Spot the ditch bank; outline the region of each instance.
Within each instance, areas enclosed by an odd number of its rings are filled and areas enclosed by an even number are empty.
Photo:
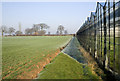
[[[62,50],[70,43],[71,39],[67,41],[69,42],[62,47],[59,47],[54,54],[49,55],[49,53],[45,58],[44,56],[44,60],[40,62],[39,61],[37,66],[36,64],[37,69],[33,70],[32,72],[28,73],[27,74],[32,75],[27,77],[25,76],[24,78],[22,75],[22,79],[25,78],[23,79],[28,79],[30,77],[34,80],[34,79],[38,79],[38,77],[41,71],[43,71],[43,69],[44,69],[46,65],[50,64],[53,59],[57,56],[58,56],[61,51]],[[41,67],[38,66],[39,64],[40,66]],[[33,74],[31,74],[31,73],[32,73]]]
[[[69,43],[62,51],[63,53],[67,54],[79,62],[84,64],[88,64],[87,63],[84,57],[83,58],[83,53],[79,51],[81,50],[78,49],[80,46],[79,42],[78,42],[76,37],[73,37]]]
[[[35,79],[42,79],[40,78],[42,74],[42,76],[47,76],[47,74],[51,74],[49,75],[53,76],[52,72],[55,73],[53,72],[55,69],[57,73],[55,76],[57,76],[57,77],[57,79],[63,78],[62,79],[67,77],[62,77],[60,77],[56,75],[67,74],[63,72],[67,70],[69,69],[67,69],[65,70],[64,69],[69,66],[70,68],[74,68],[78,66],[74,66],[74,62],[73,65],[71,60],[71,63],[68,62],[67,64],[63,64],[68,61],[66,60],[69,59],[77,60],[76,61],[78,64],[79,62],[78,67],[80,63],[80,65],[83,69],[84,67],[84,70],[79,69],[78,71],[81,71],[80,73],[83,71],[83,73],[84,75],[86,71],[89,71],[90,73],[90,75],[89,74],[88,72],[89,77],[90,76],[93,75],[97,76],[97,78],[98,76],[100,80],[101,78],[101,77],[97,75],[94,71],[91,71],[91,68],[92,67],[88,66],[88,61],[87,63],[86,56],[85,58],[83,54],[85,54],[81,52],[79,48],[80,46],[80,45],[76,37],[73,37],[69,42],[67,45],[68,46],[66,46],[61,49],[63,51],[61,51],[64,55],[63,54],[63,58],[65,54],[66,55],[69,56],[65,58],[67,59],[65,59],[60,60],[62,61],[58,60],[61,56],[61,54],[58,54],[49,64],[45,65],[44,69],[42,70],[44,71],[40,71],[42,72],[37,75],[40,76]],[[69,76],[68,74],[67,76],[68,77],[71,75],[72,72],[74,74],[71,70],[66,72],[71,72]],[[86,69],[85,68],[86,67],[90,68],[90,70]],[[77,76],[81,74],[76,74],[74,75]],[[43,78],[47,79],[49,78],[45,77]],[[84,78],[78,77],[76,78],[80,78],[82,79]],[[53,78],[51,79],[53,79],[56,78],[56,77],[55,77]],[[56,62],[59,61],[61,62]],[[63,69],[63,70],[59,70],[62,69]],[[66,78],[69,79],[70,79],[70,78]],[[70,64],[70,66],[68,65]],[[50,70],[54,70],[52,71]]]
[[[72,58],[76,60],[80,63],[85,64],[92,69],[92,73],[98,76],[99,76],[100,79],[104,80],[108,79],[106,78],[106,74],[104,72],[99,66],[93,57],[86,51],[85,50],[80,44],[77,39],[76,37],[73,37],[70,42],[66,47],[66,48],[61,51],[66,54],[67,54],[72,57]]]

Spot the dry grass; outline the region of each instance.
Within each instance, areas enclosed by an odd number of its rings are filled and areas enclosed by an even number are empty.
[[[103,76],[104,78],[105,75],[102,69],[101,70],[94,58],[81,46],[79,47],[80,51],[84,54],[83,55],[85,58],[87,62],[89,67],[91,67],[92,71],[93,74],[98,75],[101,80]]]

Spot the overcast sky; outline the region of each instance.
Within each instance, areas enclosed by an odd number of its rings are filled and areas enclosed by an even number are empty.
[[[2,24],[7,26],[8,27],[14,27],[17,31],[19,28],[19,23],[20,21],[23,33],[26,28],[30,28],[34,25],[33,24],[45,23],[50,26],[50,28],[46,30],[49,31],[52,33],[56,33],[57,28],[60,24],[64,26],[66,31],[67,29],[68,31],[68,33],[76,33],[78,29],[79,29],[82,24],[90,14],[91,11],[95,11],[96,6],[96,2],[3,2],[2,5]]]

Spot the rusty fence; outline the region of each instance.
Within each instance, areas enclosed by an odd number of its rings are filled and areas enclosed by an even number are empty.
[[[80,43],[95,59],[107,70],[108,70],[114,74],[120,76],[120,0],[118,1],[110,0],[105,1],[107,2],[97,2],[96,12],[91,12],[90,18],[89,16],[83,25],[82,25],[78,31],[77,30],[76,36],[78,39]]]

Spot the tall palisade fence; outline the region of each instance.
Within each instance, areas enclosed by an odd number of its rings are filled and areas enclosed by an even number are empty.
[[[104,69],[105,69],[116,75],[120,76],[120,0],[116,2],[114,1],[108,0],[105,2],[97,2],[96,12],[91,12],[90,18],[89,16],[83,25],[82,25],[78,31],[77,30],[76,36],[78,39],[78,40],[85,49],[100,63]]]

